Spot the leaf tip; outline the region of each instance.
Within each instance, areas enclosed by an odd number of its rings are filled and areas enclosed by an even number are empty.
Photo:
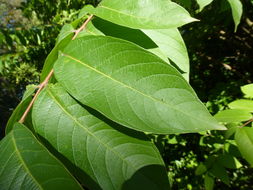
[[[227,130],[227,128],[223,125],[219,123],[218,124],[214,126],[214,130]]]

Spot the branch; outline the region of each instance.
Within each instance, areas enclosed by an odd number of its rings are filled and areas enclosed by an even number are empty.
[[[75,34],[72,39],[73,41],[82,30],[83,30],[93,17],[93,15],[90,15],[80,28],[78,28],[75,32]]]
[[[45,79],[38,87],[38,89],[34,96],[32,100],[26,109],[21,118],[19,121],[19,123],[24,123],[25,120],[34,103],[37,98],[39,94],[42,90],[48,83],[54,72],[54,70],[52,69]],[[86,26],[91,20],[93,17],[93,15],[90,15],[87,19],[82,25],[82,26],[75,31],[75,34],[72,39],[73,41],[77,36]]]
[[[34,102],[39,94],[42,90],[45,87],[52,76],[54,71],[52,70],[54,69],[52,69],[46,78],[38,87],[38,89],[32,100],[28,106],[24,113],[19,121],[19,123],[24,123],[25,119],[26,118],[34,103]]]
[[[253,118],[249,120],[241,126],[239,127],[242,128],[251,123],[252,121],[253,123]]]

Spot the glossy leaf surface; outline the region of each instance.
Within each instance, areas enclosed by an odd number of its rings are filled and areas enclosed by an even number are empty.
[[[28,129],[23,125],[16,123],[14,128],[0,143],[0,186],[1,190],[14,189],[30,190],[41,189],[53,190],[58,189],[62,189],[81,190],[82,188],[74,178],[58,160],[41,144],[38,141]]]
[[[71,166],[73,172],[85,186],[92,190],[99,189],[103,189],[107,190],[114,189],[156,189],[168,189],[168,181],[163,162],[156,147],[150,142],[146,138],[143,134],[135,131],[126,129],[116,124],[105,118],[95,111],[80,105],[61,87],[58,85],[48,87],[42,92],[35,103],[33,110],[33,121],[36,131],[44,138],[59,152],[72,163],[75,167]]]
[[[240,152],[245,159],[253,166],[253,156],[252,152],[253,148],[253,128],[244,127],[242,128],[238,128],[237,132],[236,130],[235,139],[237,144]]]
[[[99,17],[117,24],[125,26],[132,28],[145,29],[160,29],[175,28],[196,20],[190,16],[188,12],[182,7],[175,3],[167,0],[123,0],[125,1],[119,0],[104,0],[95,8],[91,6],[87,6],[85,9],[86,11]]]
[[[199,100],[190,85],[185,81],[180,73],[173,67],[169,65],[156,56],[133,44],[125,41],[109,37],[97,36],[87,36],[73,41],[63,50],[62,55],[55,64],[55,75],[58,81],[79,101],[97,110],[112,120],[136,130],[155,133],[176,133],[197,132],[212,129],[224,129],[224,127],[218,124],[214,118],[210,115],[205,107]]]

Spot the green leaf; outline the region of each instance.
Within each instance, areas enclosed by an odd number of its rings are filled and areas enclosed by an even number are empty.
[[[241,87],[242,92],[244,93],[246,98],[253,98],[253,84],[247,84],[249,85],[245,85]]]
[[[86,14],[88,13],[85,9],[85,7],[81,9],[78,15],[78,19],[82,18],[88,15]]]
[[[196,21],[196,19],[192,18],[186,10],[182,7],[173,2],[166,0],[123,0],[125,1],[117,0],[104,0],[95,8],[90,5],[85,7],[86,11],[99,17],[117,24],[132,28],[143,29],[160,29],[175,28],[191,22]]]
[[[148,189],[153,190],[168,189],[168,179],[161,156],[155,146],[141,133],[124,128],[103,117],[97,112],[85,106],[79,105],[60,85],[49,86],[41,92],[33,108],[33,121],[36,132],[43,137],[74,166],[70,166],[72,171],[82,183],[92,190],[99,189],[111,190],[126,189]]]
[[[113,23],[99,18],[94,18],[87,26],[84,30],[84,32],[88,33],[90,35],[104,35],[122,39],[132,42],[146,49],[150,49],[158,47],[157,46],[153,41],[140,30],[138,29],[133,29],[116,24]]]
[[[154,54],[160,58],[167,63],[170,64],[170,62],[168,58],[166,56],[160,49],[161,48],[155,48],[151,49],[147,49],[148,51]]]
[[[94,18],[87,26],[84,31],[79,34],[78,38],[79,38],[86,35],[103,35],[110,36],[126,40],[134,43],[146,49],[159,57],[168,63],[170,63],[168,59],[152,40],[141,31],[142,30],[128,28],[123,26],[118,25],[105,20],[98,18]],[[113,30],[110,29],[113,28]]]
[[[209,172],[213,175],[218,178],[224,183],[228,185],[229,185],[229,177],[227,173],[225,168],[218,163],[214,163],[214,164],[210,170]]]
[[[47,57],[44,64],[41,74],[40,80],[41,82],[44,81],[47,76],[50,72],[53,67],[54,64],[58,57],[59,51],[63,49],[71,40],[73,36],[73,33],[70,33],[56,45]]]
[[[233,19],[234,19],[235,27],[234,31],[236,32],[236,31],[241,19],[243,11],[243,6],[240,0],[228,0],[229,3],[231,7],[232,11]]]
[[[238,148],[243,157],[253,166],[253,153],[252,155],[253,147],[253,128],[244,127],[242,128],[238,128],[235,135],[235,140],[238,146]]]
[[[109,37],[97,36],[87,36],[73,41],[63,50],[62,55],[55,64],[55,75],[57,79],[69,93],[82,103],[91,107],[97,110],[112,120],[130,128],[141,131],[164,134],[175,133],[197,132],[214,129],[221,130],[226,128],[217,123],[197,97],[194,91],[175,68],[169,65],[156,56],[133,44],[126,41]]]
[[[99,35],[104,35],[103,33],[94,26],[93,21],[91,22],[89,22],[83,31],[82,31],[78,34],[77,38],[82,38],[83,36],[92,35],[96,35],[94,36]],[[97,18],[96,18],[92,20],[97,20]],[[115,30],[110,30],[113,31]],[[124,35],[127,36],[129,35]]]
[[[33,85],[27,85],[26,88],[26,92],[25,90],[24,94],[22,98],[22,101],[26,99],[33,94],[38,87],[39,86],[35,85],[31,84]]]
[[[219,112],[214,116],[218,121],[227,123],[234,122],[239,122],[246,121],[252,118],[252,116],[248,111],[239,109],[227,109],[229,110],[224,110]]]
[[[81,190],[82,188],[70,173],[66,169],[62,163],[61,163],[41,144],[38,141],[28,129],[24,125],[16,123],[13,130],[0,142],[0,184],[1,190],[14,189],[22,189],[26,190],[43,189],[51,190],[58,189],[62,189]]]
[[[36,86],[34,85],[28,85],[23,97],[21,101],[15,109],[12,114],[8,121],[5,129],[5,133],[7,134],[12,130],[15,123],[20,120],[23,114],[27,108],[31,101],[33,96],[34,91],[36,90]],[[30,118],[30,114],[29,114],[25,122],[26,125],[30,128],[31,128]]]
[[[218,158],[218,160],[219,164],[227,168],[233,169],[237,169],[243,166],[241,164],[236,158],[236,157],[231,156],[233,155],[227,154],[222,154],[224,155],[220,155]]]
[[[187,50],[185,44],[181,35],[177,28],[173,28],[171,29],[151,30],[141,30],[154,41],[165,55],[174,62],[179,69],[185,73],[186,73],[186,78],[188,81],[189,77],[189,60]]]
[[[227,105],[232,109],[241,109],[249,112],[253,112],[253,100],[249,100],[241,99],[242,100],[237,100],[230,103]]]
[[[225,130],[225,135],[224,135],[226,139],[229,139],[233,134],[234,136],[234,134],[236,131],[238,127],[238,123],[230,123],[225,126],[229,129],[226,131]]]
[[[195,175],[201,175],[207,171],[207,170],[206,166],[202,163],[200,163],[195,172]]]
[[[199,5],[199,11],[202,11],[204,7],[205,7],[210,4],[213,0],[196,0]]]
[[[207,173],[206,173],[204,181],[205,186],[205,190],[213,190],[214,186],[214,178],[212,177]]]
[[[61,42],[61,41],[67,37],[71,34],[73,34],[70,36],[73,36],[75,28],[74,30],[74,27],[70,24],[65,24],[62,28],[57,38],[56,45]]]

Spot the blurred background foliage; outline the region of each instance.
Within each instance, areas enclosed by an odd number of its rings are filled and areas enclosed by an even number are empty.
[[[216,0],[199,13],[197,3],[191,0],[175,0],[190,12],[192,16],[201,20],[185,26],[180,29],[188,49],[191,65],[190,83],[212,114],[216,113],[227,108],[228,103],[243,96],[240,86],[253,82],[253,0],[242,0],[244,12],[241,22],[236,33],[234,33],[234,25],[229,6],[226,0]],[[40,72],[47,56],[54,46],[61,27],[77,18],[78,12],[85,4],[97,4],[99,0],[50,0],[0,0],[0,111],[1,137],[3,137],[5,125],[13,110],[22,98],[26,85],[31,84],[38,84]],[[233,139],[224,137],[224,132],[213,131],[201,134],[193,134],[158,136],[151,136],[162,154],[168,169],[168,174],[171,179],[172,189],[204,189],[204,183],[211,183],[215,179],[215,189],[240,189],[244,190],[253,189],[253,171],[239,153]],[[214,163],[222,162],[224,156],[229,160],[231,156],[237,159],[236,165],[230,168],[218,167]]]

